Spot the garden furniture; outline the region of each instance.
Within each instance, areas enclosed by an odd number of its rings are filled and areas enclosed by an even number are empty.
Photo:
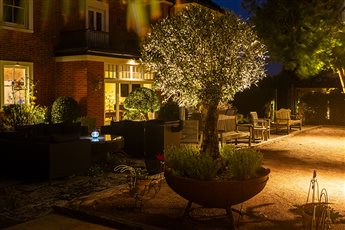
[[[187,144],[195,144],[200,145],[201,139],[200,140],[199,129],[200,129],[199,124],[199,120],[185,120],[183,124],[183,128],[181,131],[181,138],[180,143]]]
[[[274,124],[276,129],[276,133],[278,133],[278,129],[281,127],[286,128],[287,134],[288,134],[291,129],[295,127],[299,128],[300,131],[302,128],[302,119],[298,118],[294,119],[294,117],[295,116],[291,115],[291,110],[289,109],[281,108],[281,109],[275,112],[275,122],[272,124]]]
[[[251,146],[252,132],[252,128],[250,124],[248,124],[238,125],[236,121],[236,116],[231,116],[220,114],[218,119],[217,128],[219,134],[219,138],[221,145],[228,143],[232,140],[236,140],[235,141],[236,146],[238,142],[238,139],[247,139],[248,141],[248,145]],[[241,131],[240,132],[239,127],[243,127],[249,131]]]
[[[258,134],[260,135],[260,139],[265,141],[269,138],[270,134],[270,120],[267,118],[258,118],[257,112],[254,111],[250,112],[250,113],[252,128],[253,133],[252,137],[254,142]]]
[[[107,160],[110,156],[111,154],[118,153],[124,153],[124,138],[121,136],[105,135],[102,135],[97,138],[98,139],[94,139],[90,136],[82,136],[81,139],[90,141],[91,145],[91,161],[93,162],[97,162]]]
[[[1,156],[0,165],[0,174],[17,179],[42,180],[50,180],[87,172],[91,164],[90,143],[80,139],[80,124],[74,123],[66,124],[60,123],[58,124],[44,124],[30,125],[21,127],[15,131],[0,133]]]

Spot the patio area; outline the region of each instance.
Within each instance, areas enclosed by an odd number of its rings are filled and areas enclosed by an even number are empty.
[[[13,189],[14,193],[7,193],[8,197],[1,197],[1,200],[6,200],[7,208],[0,208],[0,227],[5,227],[4,222],[9,226],[12,217],[13,224],[23,221],[30,221],[23,224],[15,225],[6,229],[42,229],[48,226],[67,229],[79,229],[78,224],[85,229],[85,222],[79,222],[66,226],[66,220],[70,221],[70,217],[90,222],[89,229],[106,229],[102,225],[117,229],[225,229],[229,228],[227,219],[211,218],[207,217],[226,213],[220,209],[206,209],[196,206],[193,215],[201,216],[205,219],[202,223],[188,219],[182,220],[181,217],[188,202],[175,193],[163,182],[160,190],[154,199],[144,200],[142,210],[135,206],[133,198],[123,192],[125,188],[124,178],[113,173],[107,174],[100,174],[94,177],[79,176],[56,181],[50,183],[32,184],[10,181],[2,181],[0,190],[4,191],[9,188]],[[252,144],[264,153],[264,166],[271,169],[269,180],[263,191],[253,198],[235,207],[243,212],[243,217],[235,214],[235,221],[239,229],[302,229],[302,217],[298,207],[306,203],[310,181],[313,175],[313,171],[316,170],[319,187],[327,189],[330,205],[335,215],[335,222],[332,227],[336,230],[345,229],[345,180],[345,126],[304,126],[301,131],[294,131],[287,135],[280,135],[272,134],[268,141]]]

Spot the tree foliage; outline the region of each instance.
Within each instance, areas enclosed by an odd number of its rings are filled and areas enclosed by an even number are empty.
[[[345,67],[345,24],[341,22],[341,13],[344,9],[343,0],[327,0],[323,1],[317,0],[303,0],[299,1],[283,0],[244,0],[244,5],[253,15],[252,20],[258,30],[259,35],[263,38],[270,52],[270,56],[273,60],[283,62],[285,69],[294,71],[299,77],[309,77],[318,74],[320,71],[330,69],[337,70]]]
[[[249,25],[230,12],[220,15],[210,10],[196,7],[191,7],[174,16],[165,19],[156,24],[151,32],[143,42],[142,51],[142,58],[148,67],[156,73],[155,87],[168,97],[175,97],[179,104],[191,106],[196,105],[201,102],[211,100],[216,102],[220,101],[227,102],[232,99],[236,92],[242,91],[265,76],[263,67],[265,63],[265,50],[263,45],[259,40],[254,31]]]
[[[200,7],[187,7],[171,17],[163,19],[153,26],[152,31],[144,40],[142,46],[142,59],[145,65],[152,71],[156,73],[155,86],[166,98],[172,98],[181,105],[190,106],[202,105],[204,109],[205,124],[204,131],[203,151],[213,154],[219,154],[216,126],[218,116],[216,110],[218,103],[231,101],[236,93],[245,89],[256,83],[265,76],[264,68],[266,55],[266,50],[251,26],[230,12],[221,13]]]
[[[132,118],[140,120],[145,119],[143,120],[148,120],[148,116],[147,113],[150,112],[155,112],[159,110],[160,108],[160,103],[158,98],[156,94],[153,90],[144,87],[140,87],[131,92],[125,100],[124,103],[124,108],[128,110],[127,118],[133,117]]]

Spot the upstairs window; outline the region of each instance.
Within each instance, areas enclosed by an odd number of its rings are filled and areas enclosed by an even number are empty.
[[[30,31],[33,27],[33,0],[0,0],[0,18],[2,22],[2,26],[5,27],[9,28],[30,29]]]
[[[88,14],[88,21],[89,29],[92,30],[100,31],[104,31],[104,15],[105,15],[104,11],[94,9],[90,8],[89,7]]]
[[[109,7],[108,3],[104,2],[104,1],[88,0],[86,10],[87,10],[86,19],[86,28],[92,31],[101,31],[108,32],[109,30]]]

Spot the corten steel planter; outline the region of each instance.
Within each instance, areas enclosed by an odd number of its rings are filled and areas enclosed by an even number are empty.
[[[232,223],[233,224],[232,210],[237,211],[232,209],[231,206],[241,203],[253,197],[263,190],[269,178],[270,169],[265,169],[263,173],[259,177],[242,181],[234,180],[226,180],[222,181],[212,180],[207,181],[194,179],[185,177],[175,176],[168,172],[165,172],[165,178],[168,185],[178,194],[189,201],[185,211],[185,216],[190,212],[192,203],[196,203],[208,208],[222,208],[226,209]]]

